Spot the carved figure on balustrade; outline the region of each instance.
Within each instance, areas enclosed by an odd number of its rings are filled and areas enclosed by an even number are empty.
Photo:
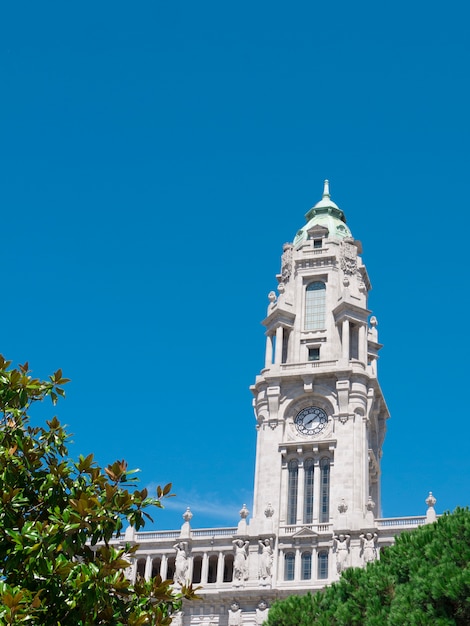
[[[349,554],[350,534],[341,534],[333,537],[334,549],[336,553],[336,564],[338,575],[342,572],[348,567],[349,561]]]
[[[232,541],[235,553],[233,571],[233,577],[234,581],[240,582],[248,579],[248,552],[249,542],[239,539]]]
[[[238,603],[237,602],[233,602],[230,607],[228,614],[228,622],[229,626],[241,626],[242,622],[242,612]]]
[[[260,549],[259,566],[259,578],[265,580],[271,577],[272,573],[273,556],[272,539],[270,538],[265,538],[258,541]]]
[[[361,542],[362,546],[362,553],[364,564],[375,561],[377,558],[376,542],[377,540],[377,533],[368,532],[368,533],[360,535]]]
[[[189,567],[188,558],[188,542],[181,541],[173,546],[176,551],[174,582],[179,585],[184,585],[187,581],[188,565]]]

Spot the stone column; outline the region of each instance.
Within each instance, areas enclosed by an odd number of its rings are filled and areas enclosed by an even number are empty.
[[[203,554],[201,570],[201,584],[207,584],[208,574],[208,556],[206,552],[203,553]]]
[[[163,554],[162,556],[160,570],[160,574],[163,580],[166,580],[167,576],[168,566],[168,561],[167,556]]]
[[[283,332],[284,330],[282,326],[278,326],[276,330],[276,335],[275,358],[275,364],[277,365],[281,364],[282,360],[283,342]]]
[[[314,464],[314,486],[313,511],[313,522],[318,524],[319,520],[319,508],[320,500],[321,478],[321,473],[320,468],[319,459],[315,459]]]
[[[305,475],[303,459],[299,459],[298,474],[297,504],[297,524],[302,524],[304,519],[304,502],[305,498],[304,493],[305,479]]]
[[[349,363],[350,355],[350,328],[348,319],[344,319],[342,323],[342,356],[345,361]]]
[[[367,364],[367,345],[366,328],[364,324],[360,324],[358,331],[358,355],[359,361],[365,365]]]
[[[151,578],[152,570],[152,559],[150,555],[148,555],[146,559],[145,571],[144,576],[145,580],[147,581]]]
[[[295,560],[294,579],[295,581],[299,581],[301,577],[301,555],[300,548],[296,546],[295,553]]]
[[[265,368],[269,368],[272,364],[273,350],[273,336],[270,332],[266,338],[265,364]]]
[[[217,572],[217,576],[216,580],[218,585],[222,583],[223,583],[224,573],[224,554],[220,551],[218,555]]]
[[[285,524],[287,519],[287,504],[288,482],[288,467],[285,458],[282,459],[281,474],[281,483],[280,504],[279,519],[281,524]]]
[[[279,549],[278,555],[277,568],[277,575],[276,580],[280,581],[284,580],[285,570],[285,556],[284,551],[283,549]],[[273,577],[273,582],[274,580],[274,575]]]

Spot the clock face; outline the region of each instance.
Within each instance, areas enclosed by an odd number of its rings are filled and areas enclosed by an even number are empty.
[[[328,421],[328,417],[323,409],[316,407],[306,407],[298,413],[294,421],[298,432],[304,435],[316,435],[322,432]]]

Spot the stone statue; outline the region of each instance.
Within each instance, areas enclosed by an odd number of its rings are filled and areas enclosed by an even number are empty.
[[[269,610],[267,604],[264,600],[261,600],[258,604],[256,611],[256,625],[258,626],[262,626],[267,619]]]
[[[238,603],[237,602],[233,602],[230,607],[229,612],[228,622],[229,626],[241,626],[242,622],[242,612]]]
[[[171,626],[182,626],[183,622],[182,623],[182,618],[183,614],[182,611],[179,611],[172,616]]]
[[[260,548],[261,553],[259,560],[259,578],[264,580],[270,578],[272,574],[273,553],[272,544],[272,538],[266,538],[258,541]]]
[[[338,575],[339,574],[344,571],[348,566],[349,545],[350,541],[350,534],[341,534],[333,537],[334,546],[336,553],[336,563]]]
[[[187,555],[188,547],[188,542],[181,541],[173,546],[176,551],[174,581],[176,584],[183,585],[187,583],[188,561]]]
[[[361,541],[362,545],[362,551],[363,559],[365,564],[375,561],[377,558],[377,552],[376,548],[377,534],[368,532],[366,535],[362,534],[360,536]]]
[[[249,542],[238,539],[232,542],[234,546],[235,555],[234,559],[233,574],[233,580],[240,582],[248,579],[248,550]]]

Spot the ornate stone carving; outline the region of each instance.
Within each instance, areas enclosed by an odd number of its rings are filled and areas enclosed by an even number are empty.
[[[247,518],[249,514],[249,510],[247,509],[246,504],[243,504],[242,508],[239,512],[241,519],[245,519]]]
[[[190,507],[187,507],[186,511],[184,512],[182,516],[185,522],[189,523],[193,516],[192,511],[191,513]]]
[[[428,508],[426,514],[426,524],[431,523],[433,523],[437,518],[434,506],[435,505],[437,500],[436,499],[430,491],[429,494],[425,501],[428,506]]]
[[[364,564],[375,561],[377,558],[376,542],[377,540],[377,533],[368,532],[368,533],[360,535],[361,543],[361,548],[362,556]]]
[[[233,569],[233,576],[234,584],[240,584],[248,579],[248,552],[249,542],[239,539],[232,541],[235,553]]]
[[[181,611],[179,611],[172,616],[171,626],[183,626],[183,612]]]
[[[349,243],[343,242],[341,250],[340,264],[341,268],[345,274],[352,275],[356,273],[357,267],[357,249],[354,245]]]
[[[265,538],[258,541],[260,549],[259,566],[259,579],[266,581],[270,579],[272,574],[273,553],[272,544],[272,538]]]
[[[242,622],[242,612],[238,603],[239,602],[233,602],[230,607],[228,613],[229,617],[228,618],[228,622],[229,626],[241,626]]]
[[[281,276],[282,282],[287,283],[291,275],[292,269],[292,261],[293,251],[292,253],[293,248],[292,244],[286,243],[283,247],[283,253],[281,259]]]
[[[187,583],[187,576],[189,563],[188,562],[188,542],[181,541],[173,546],[176,551],[174,582],[177,585],[183,585]]]
[[[336,555],[336,563],[337,573],[339,574],[347,568],[349,563],[349,554],[350,534],[341,534],[338,536],[333,536],[333,542],[334,548]]]
[[[429,508],[430,507],[434,507],[437,501],[435,497],[433,496],[432,492],[429,492],[429,494],[425,501]]]
[[[267,518],[271,518],[273,516],[274,512],[274,508],[273,508],[271,503],[268,503],[264,511],[265,515]]]
[[[341,501],[338,506],[338,511],[342,514],[346,513],[348,509],[348,506],[343,497],[341,500]]]
[[[269,609],[267,603],[263,600],[261,600],[258,604],[256,611],[256,624],[257,626],[261,626],[267,620],[268,614]]]

